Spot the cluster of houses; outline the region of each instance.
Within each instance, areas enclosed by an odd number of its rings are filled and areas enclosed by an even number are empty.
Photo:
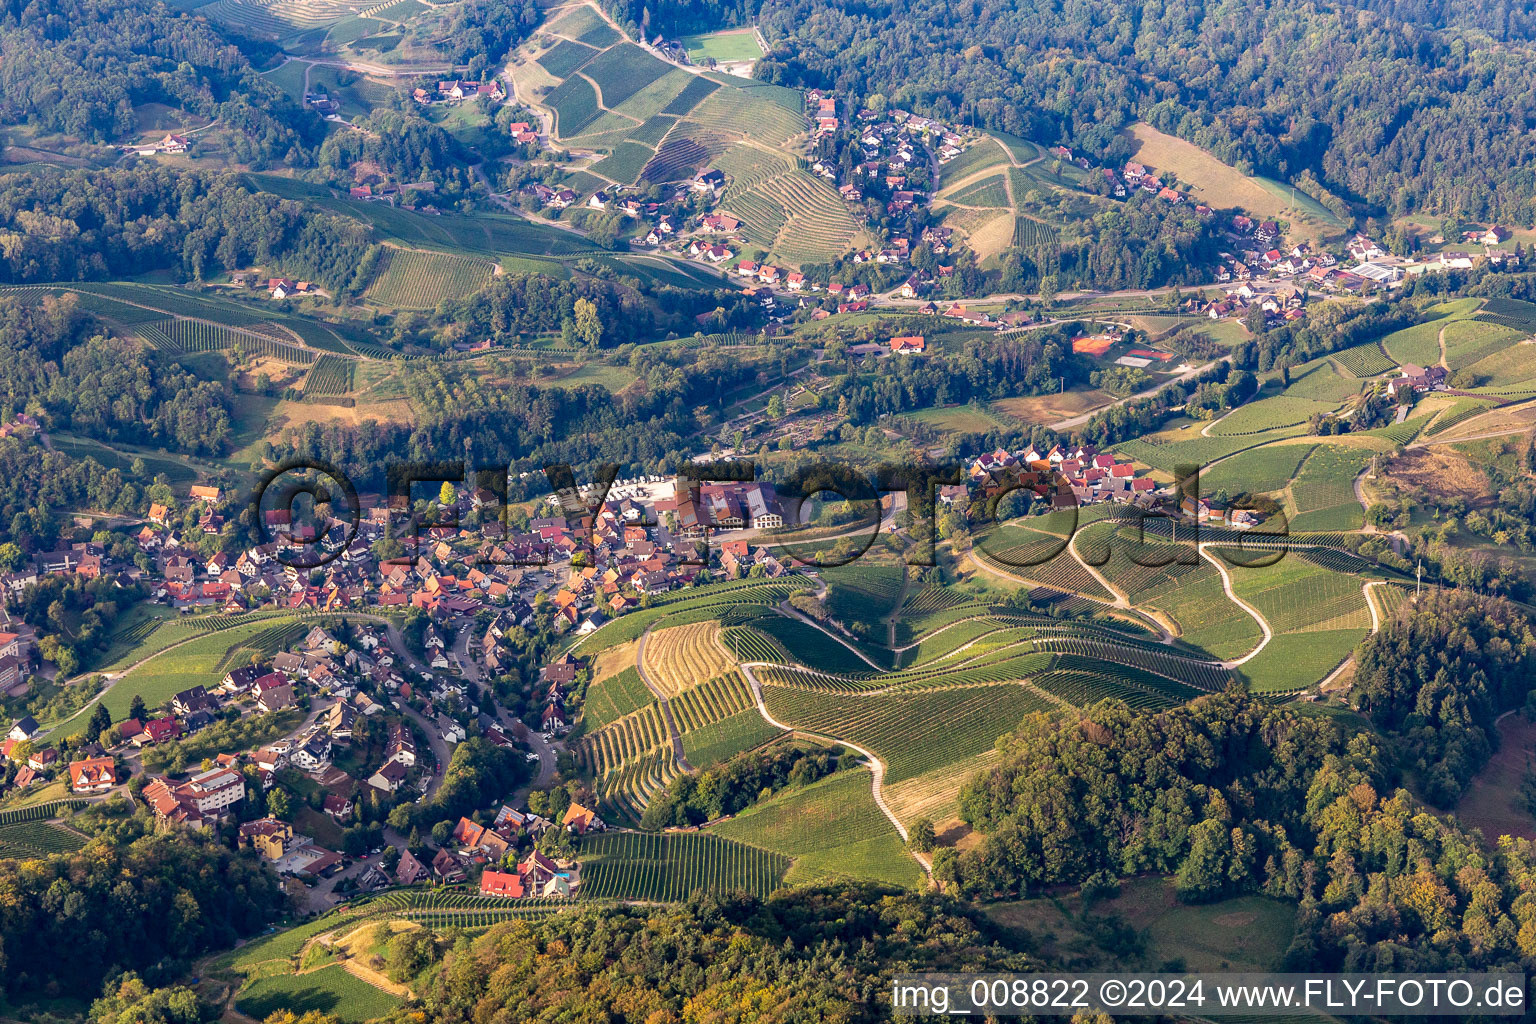
[[[427,105],[435,102],[456,103],[487,97],[495,101],[503,100],[506,94],[499,79],[487,82],[456,80],[438,81],[434,90],[419,86],[413,90],[413,98],[418,104]]]
[[[1125,198],[1131,189],[1154,195],[1166,202],[1176,205],[1184,202],[1187,198],[1184,194],[1173,188],[1166,186],[1150,166],[1133,161],[1126,163],[1118,177],[1112,169],[1105,168],[1104,173],[1116,197]],[[1197,214],[1210,217],[1215,212],[1207,206],[1200,204],[1195,207]]]
[[[1157,485],[1150,477],[1139,475],[1134,463],[1111,454],[1098,452],[1092,444],[1069,447],[1056,445],[1043,451],[1032,446],[1013,452],[999,449],[975,458],[968,470],[969,482],[941,488],[939,497],[946,505],[969,504],[977,488],[986,499],[1021,486],[1032,491],[1039,500],[1048,501],[1053,508],[1071,508],[1107,501],[1116,501],[1150,507],[1156,500]]]
[[[426,862],[404,849],[394,869],[396,884],[409,886],[428,879],[446,885],[464,883],[472,870],[480,869],[479,888],[481,895],[509,899],[576,896],[581,883],[580,866],[575,860],[553,859],[533,849],[507,871],[499,868],[525,836],[536,839],[557,825],[541,816],[502,805],[490,824],[480,824],[467,817],[461,817],[440,849]],[[605,829],[605,823],[592,811],[574,802],[567,808],[559,826],[574,834]]]
[[[1014,453],[1001,449],[977,457],[968,469],[968,482],[940,488],[939,498],[945,505],[966,507],[975,498],[989,499],[1021,487],[1032,492],[1036,499],[1055,509],[1071,508],[1111,501],[1124,503],[1151,510],[1160,504],[1159,487],[1153,479],[1139,473],[1135,463],[1110,453],[1100,453],[1094,445],[1055,446],[1045,451],[1032,446]],[[1252,511],[1225,507],[1210,499],[1193,500],[1185,497],[1179,511],[1197,522],[1220,522],[1235,529],[1248,530],[1260,524],[1263,519]]]
[[[862,109],[855,116],[859,152],[852,181],[838,181],[838,166],[826,161],[818,161],[811,170],[837,188],[844,201],[860,204],[872,193],[884,199],[886,213],[894,215],[908,212],[927,203],[926,193],[909,180],[915,168],[928,169],[933,153],[941,166],[959,156],[973,135],[972,131],[893,107],[884,112]],[[807,105],[814,108],[818,135],[835,134],[841,127],[833,94],[814,89],[807,92]]]
[[[266,284],[272,298],[280,300],[295,295],[307,295],[315,292],[313,285],[307,281],[298,281],[288,278],[270,278]]]
[[[159,154],[180,154],[188,152],[191,147],[191,141],[187,136],[174,133],[167,133],[160,141],[149,144],[133,144],[123,147],[125,152],[130,152],[142,156],[151,156]]]
[[[1405,391],[1415,394],[1422,394],[1437,390],[1447,390],[1448,373],[1445,367],[1437,365],[1426,368],[1411,364],[1403,364],[1400,368],[1400,376],[1387,383],[1386,391],[1389,396],[1397,397]]]

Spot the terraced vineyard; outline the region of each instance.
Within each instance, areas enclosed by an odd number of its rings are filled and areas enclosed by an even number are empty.
[[[1353,479],[1370,460],[1371,453],[1363,449],[1338,446],[1320,445],[1302,464],[1298,475],[1291,486],[1292,503],[1296,514],[1290,524],[1292,531],[1331,531],[1360,529],[1364,512],[1354,494]]]
[[[246,352],[269,356],[291,363],[307,365],[317,359],[317,352],[278,340],[269,334],[260,333],[250,328],[238,328],[219,323],[189,319],[163,319],[137,325],[135,332],[157,350],[169,352],[198,352],[227,350],[238,348]]]
[[[1520,300],[1501,298],[1490,298],[1485,301],[1481,309],[1476,315],[1477,319],[1514,329],[1528,336],[1536,332],[1536,304]]]
[[[859,229],[839,195],[822,180],[802,171],[797,171],[765,183],[757,190],[761,196],[787,210],[789,217],[775,238],[773,249],[781,258],[797,264],[828,262],[846,251]]]
[[[12,824],[0,825],[0,858],[40,858],[56,853],[68,852],[79,849],[85,845],[86,840],[76,832],[58,825],[43,821],[31,821]]]
[[[545,102],[556,111],[556,135],[562,138],[569,138],[580,134],[582,130],[595,121],[601,113],[596,93],[591,84],[581,77],[570,77],[546,97]]]
[[[787,657],[749,658],[745,649],[741,653],[741,660],[797,661],[832,672],[859,672],[868,670],[868,664],[845,645],[813,626],[799,620],[775,614],[759,616],[751,622],[753,627],[775,642],[787,653]]]
[[[383,251],[378,272],[364,296],[371,302],[381,306],[410,309],[433,309],[441,300],[461,298],[486,286],[496,270],[495,264],[488,259],[434,252],[386,247]]]
[[[941,199],[965,206],[1000,207],[1006,208],[1010,206],[1006,180],[1002,173],[985,178],[952,192],[946,192]]]
[[[621,672],[593,684],[588,688],[584,704],[584,722],[589,730],[594,730],[610,724],[642,708],[652,700],[652,695],[640,677],[637,668],[630,666]]]
[[[1013,245],[1025,249],[1042,248],[1055,248],[1059,243],[1059,232],[1052,226],[1030,218],[1021,216],[1015,218],[1014,225]]]
[[[1282,490],[1290,481],[1303,460],[1312,452],[1314,445],[1299,444],[1295,445],[1275,445],[1241,453],[1203,470],[1200,475],[1201,493],[1212,494],[1224,490],[1233,495],[1240,493],[1262,493]]]
[[[571,40],[561,40],[553,48],[538,57],[537,62],[554,77],[561,79],[567,78],[598,53],[596,49]]]
[[[1115,446],[1116,452],[1157,469],[1172,472],[1181,466],[1203,466],[1249,448],[1255,448],[1275,440],[1302,435],[1303,427],[1286,427],[1255,434],[1247,434],[1235,437],[1211,436],[1194,436],[1179,440],[1172,440],[1156,435],[1147,435]]]
[[[701,769],[729,758],[741,752],[758,747],[784,734],[765,720],[754,706],[682,735],[684,753],[690,764]]]
[[[639,180],[644,169],[655,157],[655,150],[637,141],[626,141],[615,147],[609,156],[592,166],[592,172],[622,184],[633,184]]]
[[[334,396],[347,394],[355,389],[355,379],[356,361],[329,355],[323,355],[318,358],[305,377],[303,387],[304,395]]]
[[[1051,703],[1034,690],[1015,683],[951,688],[925,692],[864,695],[849,693],[832,694],[766,683],[762,686],[765,702],[773,717],[792,726],[815,733],[847,739],[869,749],[888,765],[887,780],[893,783],[982,752],[1026,714],[1051,708]]]
[[[872,800],[869,771],[847,769],[807,787],[791,790],[709,829],[710,833],[786,855],[795,859],[785,881],[792,883],[848,878],[867,879],[905,886],[918,884],[922,875],[915,861],[906,852],[897,833]]]
[[[198,9],[199,14],[219,23],[259,37],[280,38],[292,35],[300,31],[328,26],[354,15],[356,8],[340,0],[225,0],[217,0]]]
[[[719,622],[703,621],[695,623],[655,630],[646,637],[643,658],[643,668],[648,679],[668,695],[673,695],[721,674],[729,666],[729,659],[719,643]]]
[[[599,779],[648,753],[664,748],[670,749],[670,737],[658,705],[651,703],[613,723],[583,737],[576,747],[577,760]]]
[[[601,89],[603,104],[611,110],[618,107],[647,86],[672,71],[671,66],[632,43],[624,42],[603,51],[582,67],[582,71]]]
[[[806,123],[803,116],[771,101],[767,101],[752,95],[759,90],[729,87],[724,87],[713,92],[702,100],[687,116],[689,121],[702,127],[740,137],[746,134],[770,146],[782,146],[792,137],[805,131]]]
[[[790,865],[789,857],[706,833],[615,833],[584,836],[577,851],[582,867],[581,895],[584,899],[607,898],[677,901],[698,890],[722,892],[740,888],[764,898],[783,885],[784,876]]]
[[[1423,366],[1435,365],[1440,359],[1439,336],[1441,329],[1450,327],[1444,320],[1432,320],[1394,332],[1382,339],[1382,345],[1398,363],[1411,363]]]
[[[755,705],[749,686],[739,672],[731,671],[688,690],[670,703],[675,723],[680,732],[685,734],[696,731]]]
[[[1445,328],[1444,338],[1447,363],[1454,369],[1470,366],[1489,356],[1518,343],[1526,336],[1525,332],[1493,322],[1477,320],[1463,320],[1448,324]],[[1438,353],[1429,363],[1438,362]]]
[[[1209,432],[1218,436],[1243,436],[1263,433],[1272,430],[1306,423],[1315,415],[1324,415],[1334,412],[1339,406],[1337,402],[1315,400],[1281,395],[1241,406],[1212,425]]]
[[[748,626],[739,626],[722,631],[722,643],[738,660],[750,662],[763,661],[791,661],[788,651],[773,638],[758,629]]]
[[[680,125],[658,148],[656,157],[646,165],[641,177],[648,182],[668,182],[686,179],[704,168],[715,156],[729,147],[730,139],[722,134],[702,131]]]
[[[701,76],[694,76],[686,87],[661,110],[661,114],[681,117],[690,113],[699,103],[719,89],[720,85]]]
[[[973,548],[973,555],[995,569],[1066,592],[1082,594],[1106,602],[1114,598],[1068,550],[1066,539],[1016,524],[1006,524],[989,533],[979,536]]]
[[[1231,570],[1235,591],[1261,612],[1275,631],[1285,633],[1327,631],[1342,629],[1367,629],[1370,625],[1370,617],[1359,581],[1289,558],[1267,568]]]
[[[0,810],[0,827],[6,827],[24,823],[40,822],[59,815],[62,811],[85,806],[90,802],[82,799],[71,799],[31,805],[24,807]]]
[[[1171,552],[1169,544],[1136,549],[1122,543],[1113,545],[1109,561],[1100,571],[1128,595],[1134,605],[1162,612],[1178,626],[1183,639],[1217,658],[1235,658],[1252,650],[1262,640],[1262,632],[1250,615],[1226,598],[1218,571],[1203,558],[1192,566],[1177,560],[1163,566],[1139,565],[1134,559],[1149,563],[1166,559]],[[1194,549],[1186,545],[1179,557],[1187,559]]]
[[[1369,342],[1334,353],[1332,357],[1349,372],[1359,378],[1374,376],[1391,371],[1397,365],[1386,357],[1374,342]]]

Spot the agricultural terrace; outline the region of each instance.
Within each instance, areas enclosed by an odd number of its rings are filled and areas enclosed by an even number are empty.
[[[1341,407],[1336,401],[1310,399],[1288,395],[1278,395],[1243,405],[1210,425],[1208,434],[1217,436],[1236,437],[1255,435],[1282,428],[1306,424],[1315,416],[1333,413]]]
[[[407,309],[429,309],[446,299],[458,299],[486,287],[498,266],[490,259],[385,246],[382,252],[377,274],[365,293],[365,298],[374,305]]]
[[[582,896],[589,899],[614,898],[666,901],[680,900],[699,889],[718,892],[740,889],[765,897],[782,885],[791,860],[787,856],[707,833],[610,833],[582,837],[577,853],[582,865]]]
[[[1290,527],[1293,532],[1321,532],[1359,530],[1363,522],[1363,511],[1354,493],[1354,479],[1370,462],[1373,452],[1366,449],[1333,445],[1319,445],[1306,457],[1290,487],[1287,511],[1291,516]]]
[[[324,355],[319,357],[304,378],[302,389],[305,395],[320,396],[337,396],[346,394],[355,389],[355,373],[357,365],[356,361],[329,355]]]
[[[704,621],[652,631],[642,640],[641,664],[645,677],[669,696],[674,696],[689,688],[721,674],[729,667],[730,661],[720,643],[720,624],[715,621]]]
[[[829,261],[849,247],[858,228],[841,197],[821,179],[797,169],[789,157],[741,141],[720,155],[713,163],[728,176],[728,185],[720,206],[743,221],[743,234],[751,241],[784,260],[797,264]]]
[[[307,30],[329,27],[360,12],[356,6],[337,0],[217,0],[199,8],[198,13],[220,24],[252,36],[280,39],[296,35]],[[388,6],[387,1],[364,9],[361,13]]]
[[[785,881],[791,884],[843,879],[864,879],[911,887],[921,881],[922,874],[893,827],[872,800],[870,771],[861,768],[841,771],[808,787],[788,790],[708,830],[712,834],[783,854],[793,859]]]
[[[775,719],[807,732],[851,741],[870,750],[888,766],[887,778],[894,783],[977,754],[992,747],[994,741],[1028,713],[1049,710],[1054,703],[1033,688],[1013,683],[949,688],[933,691],[869,695],[846,692],[824,693],[768,681],[793,678],[791,674],[765,669],[757,670],[767,708]]]

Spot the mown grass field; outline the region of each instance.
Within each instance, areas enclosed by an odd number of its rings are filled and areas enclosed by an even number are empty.
[[[1266,219],[1273,218],[1291,221],[1291,235],[1314,242],[1340,234],[1347,227],[1335,216],[1299,191],[1244,174],[1191,143],[1159,131],[1146,123],[1138,123],[1129,130],[1137,145],[1135,159],[1160,171],[1171,170],[1194,190],[1195,200],[1219,208],[1240,207],[1253,216]]]
[[[756,60],[764,55],[751,28],[743,28],[685,36],[680,39],[691,62],[702,63],[708,59],[724,62],[742,62]]]

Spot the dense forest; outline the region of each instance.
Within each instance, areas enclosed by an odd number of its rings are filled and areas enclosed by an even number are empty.
[[[824,751],[805,751],[788,744],[780,744],[765,750],[746,751],[696,774],[683,773],[650,799],[640,824],[649,829],[695,825],[739,812],[766,795],[788,786],[804,786],[836,770],[836,762]]]
[[[1428,594],[1416,606],[1408,605],[1360,646],[1353,693],[1361,709],[1383,733],[1400,739],[1425,795],[1437,804],[1451,806],[1492,753],[1498,740],[1492,724],[1499,713],[1524,706],[1536,680],[1536,640],[1530,619],[1505,602],[1485,599],[1461,590]]]
[[[318,161],[321,168],[329,172],[334,184],[351,185],[353,165],[363,163],[375,166],[399,183],[430,183],[449,199],[462,195],[472,183],[468,166],[472,159],[454,137],[440,127],[412,113],[379,108],[355,122],[357,130],[334,132],[319,149]]]
[[[352,219],[305,209],[302,204],[249,190],[236,176],[142,165],[129,168],[94,171],[30,170],[0,177],[0,283],[123,278],[158,269],[174,269],[190,279],[254,265],[321,282],[335,292],[350,286],[372,242],[370,230]]]
[[[756,18],[773,49],[756,74],[777,83],[835,89],[859,104],[899,106],[1047,142],[1061,142],[1107,165],[1118,165],[1132,150],[1120,130],[1139,119],[1197,144],[1248,173],[1322,183],[1317,198],[1340,197],[1395,214],[1417,211],[1532,224],[1536,214],[1536,138],[1527,130],[1535,117],[1530,12],[1516,3],[1477,8],[1428,0],[1352,0],[1332,6],[1277,0],[1237,7],[1212,0],[1183,0],[1152,6],[1126,1],[1069,7],[1029,0],[983,0],[957,6],[944,0],[853,4],[835,0],[799,0],[763,6],[743,0],[689,0],[658,5],[648,0],[611,0],[612,13],[632,27],[646,21],[652,35]],[[1506,42],[1491,46],[1485,31]]]
[[[514,0],[510,2],[494,2],[490,0],[469,0],[453,7],[453,16],[447,35],[442,41],[446,56],[453,63],[467,65],[467,78],[480,81],[487,69],[501,65],[511,49],[528,36],[544,19],[543,10],[532,0]]]
[[[206,19],[194,17],[152,0],[7,0],[0,7],[0,123],[23,124],[93,142],[109,142],[136,135],[136,105],[158,103],[242,129],[236,157],[244,161],[284,160],[302,164],[324,133],[319,119],[304,112],[273,85],[261,79],[245,53],[225,39]]]
[[[450,364],[423,361],[407,364],[404,384],[417,418],[413,425],[366,423],[356,426],[308,423],[285,432],[274,443],[276,456],[320,457],[349,469],[358,484],[382,489],[386,459],[426,461],[467,452],[477,466],[507,466],[539,474],[530,486],[541,489],[545,465],[565,463],[577,467],[578,476],[599,462],[618,462],[626,471],[651,472],[655,466],[677,465],[691,456],[690,439],[699,426],[699,412],[717,409],[731,390],[756,382],[761,365],[712,347],[634,350],[629,365],[640,379],[615,396],[599,385],[560,386],[533,382],[522,376],[503,381],[484,373],[461,373]]]
[[[98,840],[77,852],[28,861],[0,860],[0,981],[8,995],[95,993],[110,974],[132,969],[159,985],[183,975],[195,957],[209,950],[225,948],[263,928],[286,908],[286,897],[276,877],[251,854],[234,854],[207,835],[177,830],[120,843]]]
[[[389,972],[419,994],[426,1017],[402,1009],[397,1018],[447,1024],[598,1019],[635,1024],[671,1021],[762,1021],[852,1024],[890,1019],[890,974],[894,971],[1020,971],[1038,969],[1032,960],[993,942],[981,918],[949,898],[916,895],[874,885],[851,885],[785,890],[764,901],[745,895],[698,895],[668,907],[612,906],[497,925],[480,937],[456,941],[424,931],[404,933],[393,941],[387,958]]]
[[[162,360],[138,341],[86,332],[95,322],[78,311],[75,295],[45,297],[39,306],[24,306],[13,298],[0,297],[0,410],[38,412],[45,427],[68,430],[103,440],[122,440],[206,455],[219,453],[230,432],[229,395],[223,384],[199,379],[176,363]]]

